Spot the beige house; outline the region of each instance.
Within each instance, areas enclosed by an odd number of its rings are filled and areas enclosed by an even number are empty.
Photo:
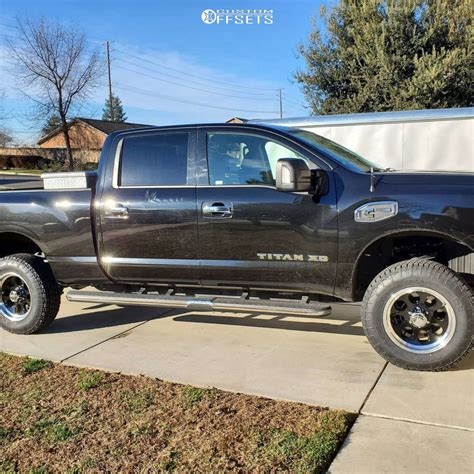
[[[71,144],[75,158],[85,162],[97,162],[104,142],[108,135],[115,131],[146,127],[150,125],[122,122],[116,122],[85,118],[74,118],[68,125],[69,133]],[[47,134],[38,141],[39,148],[54,149],[65,149],[66,147],[64,136],[60,127]]]
[[[68,124],[73,155],[75,160],[86,163],[94,163],[98,162],[103,144],[107,136],[115,131],[137,128],[148,127],[149,125],[130,123],[123,123],[85,118],[75,118]],[[66,160],[66,147],[63,133],[61,128],[57,128],[50,133],[42,137],[34,147],[0,147],[0,169],[41,169],[48,160]]]

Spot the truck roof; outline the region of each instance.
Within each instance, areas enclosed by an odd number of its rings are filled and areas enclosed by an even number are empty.
[[[132,132],[163,130],[177,128],[201,128],[214,127],[237,128],[247,128],[267,130],[271,130],[282,131],[282,132],[291,130],[298,127],[291,127],[282,125],[265,123],[218,123],[208,123],[186,124],[165,125],[159,126],[150,126],[138,128],[132,128],[113,132],[108,136],[114,136],[125,133]]]

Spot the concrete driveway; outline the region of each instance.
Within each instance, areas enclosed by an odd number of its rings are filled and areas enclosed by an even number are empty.
[[[332,315],[324,319],[239,313],[199,313],[147,308],[120,308],[111,306],[70,303],[64,299],[60,315],[45,333],[32,336],[17,336],[0,331],[0,347],[2,351],[44,358],[73,365],[91,367],[131,374],[142,374],[170,381],[200,386],[213,386],[221,389],[344,409],[361,414],[331,468],[331,472],[426,472],[431,471],[474,472],[474,359],[472,355],[456,368],[445,373],[424,373],[404,371],[387,364],[374,352],[363,334],[359,316],[359,306],[355,304],[334,304]]]

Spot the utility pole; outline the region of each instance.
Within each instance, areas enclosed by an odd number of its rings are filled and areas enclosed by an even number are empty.
[[[279,95],[279,104],[280,118],[283,118],[283,114],[282,99],[282,88],[278,89]]]
[[[106,41],[107,58],[108,72],[108,77],[109,97],[109,106],[113,114],[112,92],[111,71],[110,49],[110,46],[109,41]],[[112,120],[116,118],[111,116]]]

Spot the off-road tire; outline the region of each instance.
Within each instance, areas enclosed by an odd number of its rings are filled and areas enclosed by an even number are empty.
[[[362,322],[365,334],[373,347],[384,359],[397,366],[406,369],[424,371],[438,371],[448,369],[456,364],[467,355],[472,347],[474,320],[474,295],[472,290],[463,279],[446,266],[425,257],[419,257],[391,265],[376,276],[369,286],[365,294],[361,310]],[[391,295],[406,288],[421,286],[440,293],[449,303],[454,311],[456,325],[452,336],[445,346],[429,354],[411,352],[395,344],[388,334],[383,323],[383,311]]]
[[[39,332],[48,326],[56,318],[60,305],[60,300],[62,289],[57,283],[49,266],[42,258],[29,254],[16,254],[0,259],[0,282],[4,274],[9,272],[13,272],[23,279],[27,285],[30,293],[31,301],[30,309],[28,315],[22,321],[13,321],[9,319],[0,311],[0,327],[12,333],[19,334],[31,334]]]

